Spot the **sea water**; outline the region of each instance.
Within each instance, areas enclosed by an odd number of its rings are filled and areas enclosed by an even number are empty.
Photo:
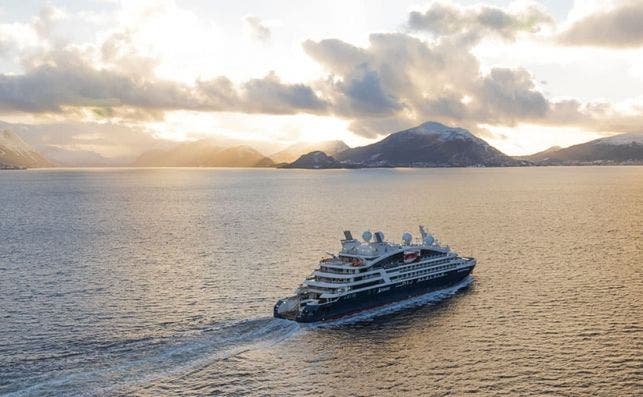
[[[49,395],[380,395],[635,396],[643,392],[643,167],[546,167],[540,168],[307,170],[245,169],[92,169],[5,171],[0,173],[0,394],[14,396]],[[303,325],[271,317],[275,300],[289,295],[314,268],[326,251],[337,252],[343,231],[383,231],[387,239],[398,241],[405,230],[416,234],[420,223],[459,253],[478,259],[474,274],[455,287],[325,324]]]

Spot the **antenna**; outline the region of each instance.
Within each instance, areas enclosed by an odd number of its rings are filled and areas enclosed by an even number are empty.
[[[427,236],[427,232],[425,230],[423,225],[419,225],[419,227],[420,233],[423,239]]]

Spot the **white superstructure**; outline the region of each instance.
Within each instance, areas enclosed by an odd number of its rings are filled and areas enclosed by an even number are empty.
[[[311,311],[317,306],[323,306],[342,301],[343,305],[349,304],[350,300],[379,299],[381,294],[394,291],[399,294],[405,288],[416,289],[426,285],[434,286],[442,281],[446,282],[465,276],[474,268],[475,262],[474,258],[460,257],[447,246],[443,246],[420,225],[420,238],[414,242],[411,233],[404,233],[399,244],[385,241],[383,232],[372,233],[368,231],[363,233],[363,241],[356,240],[348,230],[344,232],[345,237],[341,242],[342,248],[338,254],[321,260],[318,267],[301,285],[296,291],[296,295],[283,301],[284,305],[276,308],[276,315],[296,310],[302,312],[307,306]]]

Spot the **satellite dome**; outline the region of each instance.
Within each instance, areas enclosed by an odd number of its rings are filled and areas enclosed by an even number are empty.
[[[372,234],[371,232],[367,230],[368,231],[363,232],[362,236],[365,242],[370,242],[372,238]]]
[[[411,243],[412,239],[412,234],[408,232],[404,232],[402,236],[402,241],[406,244],[404,245],[408,245]]]

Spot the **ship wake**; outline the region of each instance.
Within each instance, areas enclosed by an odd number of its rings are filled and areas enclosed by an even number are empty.
[[[101,348],[89,346],[86,352],[72,360],[60,357],[26,365],[25,374],[6,395],[12,396],[26,396],[47,394],[60,395],[101,395],[118,394],[166,380],[186,377],[216,363],[252,350],[269,348],[287,340],[299,332],[314,332],[328,328],[337,328],[358,322],[371,321],[378,317],[413,307],[441,301],[468,287],[474,279],[470,276],[459,283],[443,290],[432,292],[406,300],[357,313],[348,317],[322,323],[302,324],[288,320],[265,317],[218,324],[211,324],[205,327],[183,331],[164,338],[149,338],[120,342]]]
[[[270,347],[287,339],[301,328],[299,324],[290,321],[265,317],[235,322],[221,325],[213,324],[205,328],[185,331],[165,338],[151,338],[114,344],[106,349],[95,349],[85,354],[71,365],[63,360],[53,360],[39,367],[31,368],[30,375],[20,380],[15,389],[6,395],[13,396],[26,396],[47,394],[60,395],[93,395],[118,394],[118,392],[160,380],[188,375],[221,360],[227,359],[250,350]]]

